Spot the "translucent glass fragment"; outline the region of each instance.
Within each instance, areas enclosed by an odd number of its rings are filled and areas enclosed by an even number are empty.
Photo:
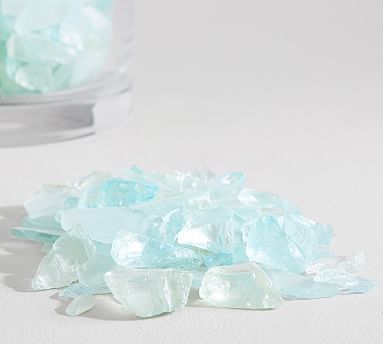
[[[172,312],[185,306],[187,302],[191,286],[193,276],[191,273],[170,269],[123,269],[119,268],[105,274],[106,283],[116,299],[129,310],[139,317],[151,317],[168,312]]]
[[[275,288],[266,273],[253,263],[246,263],[235,265],[218,267],[214,267],[208,270],[205,274],[199,291],[201,298],[210,304],[217,307],[238,308],[263,309],[273,309],[279,307],[283,301],[281,296]]]
[[[161,242],[151,238],[140,235],[140,234],[128,232],[121,232],[116,240],[113,241],[111,255],[118,265],[130,268],[167,268],[190,269],[198,267],[202,264],[201,259],[196,255],[194,251],[188,248]]]

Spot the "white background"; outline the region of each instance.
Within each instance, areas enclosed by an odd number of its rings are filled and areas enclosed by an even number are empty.
[[[0,149],[0,342],[37,344],[74,343],[336,343],[383,343],[382,250],[383,206],[383,102],[383,3],[379,0],[297,0],[281,1],[236,0],[173,0],[151,1],[139,0],[136,5],[136,43],[135,108],[127,127],[116,132],[80,140],[43,146]],[[371,293],[311,301],[288,302],[276,311],[249,311],[196,307],[196,302],[173,314],[146,320],[135,320],[109,300],[104,301],[92,311],[74,319],[63,315],[64,306],[56,297],[54,292],[25,292],[41,256],[37,245],[10,239],[8,229],[19,222],[23,212],[21,205],[24,199],[44,183],[70,180],[96,169],[117,171],[136,163],[145,169],[184,170],[205,164],[220,173],[235,170],[246,171],[249,186],[283,195],[298,204],[308,216],[333,225],[336,233],[333,247],[338,254],[349,254],[362,250],[367,256],[367,265],[363,274],[375,280],[377,286]]]

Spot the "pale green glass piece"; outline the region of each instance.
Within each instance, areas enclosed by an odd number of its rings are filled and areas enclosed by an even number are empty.
[[[59,43],[47,35],[43,35],[35,32],[20,34],[14,34],[7,40],[7,51],[8,57],[35,67],[51,63],[50,68],[51,70],[59,64],[68,64],[76,53],[76,51],[72,48]]]
[[[129,310],[139,317],[151,317],[168,312],[172,312],[185,306],[187,302],[191,287],[193,275],[191,273],[170,269],[123,269],[119,268],[105,274],[106,283],[116,299]]]
[[[188,248],[161,242],[156,240],[136,233],[126,232],[121,232],[116,240],[113,241],[111,255],[116,263],[127,268],[167,268],[190,269],[198,267],[202,264],[202,261],[194,251]]]
[[[45,92],[49,90],[53,81],[53,77],[52,70],[49,66],[39,65],[26,65],[17,69],[14,78],[15,83],[27,90]]]
[[[100,254],[95,254],[87,261],[80,266],[77,271],[78,275],[79,281],[82,285],[89,287],[96,291],[103,288],[107,288],[105,281],[103,277],[105,273],[112,270],[116,265],[112,258],[112,257]]]
[[[20,33],[36,31],[44,29],[58,24],[64,20],[67,15],[76,8],[78,8],[80,1],[76,0],[32,0],[34,1],[29,1],[18,16],[16,24],[16,30]]]
[[[112,243],[117,234],[121,230],[125,230],[135,232],[140,232],[143,227],[143,222],[145,217],[144,213],[127,208],[112,207],[110,208],[93,208],[73,209],[66,211],[61,214],[61,222],[62,228],[66,231],[70,230],[73,226],[80,225],[88,233],[92,240],[98,241],[102,243]]]
[[[65,310],[65,313],[70,316],[77,316],[86,312],[94,308],[96,304],[96,298],[92,295],[82,295],[77,297],[69,304]]]
[[[16,17],[21,13],[23,9],[30,0],[1,0],[0,3],[1,4],[0,11],[1,12],[5,15]]]
[[[120,178],[113,178],[106,181],[100,185],[89,189],[80,197],[79,204],[80,208],[114,207],[125,207],[150,200],[154,198],[158,189],[155,185],[138,183]]]
[[[333,284],[314,281],[311,277],[301,275],[282,270],[264,269],[272,281],[276,289],[282,294],[285,299],[307,299],[326,298],[335,296],[339,294],[340,290],[337,286]]]
[[[69,285],[77,279],[77,271],[78,267],[89,259],[95,252],[95,247],[91,240],[87,236],[80,228],[74,228],[56,240],[50,252],[44,257],[39,266],[35,276],[32,281],[32,289],[41,290],[55,288],[60,288]]]
[[[267,265],[274,268],[299,273],[304,272],[308,266],[312,264],[316,259],[329,253],[329,244],[332,237],[332,231],[330,227],[326,225],[322,225],[298,215],[280,215],[264,215],[258,218],[253,224],[248,235],[246,253],[250,260]]]
[[[1,44],[5,44],[8,39],[11,35],[14,29],[15,20],[11,17],[1,15],[1,12],[0,15],[0,54],[1,58],[0,63],[2,60],[3,64],[5,59],[6,46],[4,45],[1,49]]]
[[[245,263],[236,265],[218,267],[214,267],[208,270],[205,274],[199,291],[200,297],[212,305],[217,307],[255,309],[273,309],[279,307],[283,301],[281,296],[275,288],[266,273],[253,263]]]
[[[51,243],[55,242],[58,238],[59,236],[51,233],[51,231],[44,229],[34,229],[22,227],[14,227],[11,231],[12,236],[16,238],[27,240],[35,241],[45,243]]]
[[[45,185],[42,190],[36,193],[24,203],[26,209],[30,218],[34,219],[46,216],[54,217],[57,212],[65,208],[65,203],[67,199],[73,195],[76,191],[76,189],[72,187],[64,185]]]

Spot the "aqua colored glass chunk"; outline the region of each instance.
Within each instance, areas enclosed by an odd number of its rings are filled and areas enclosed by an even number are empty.
[[[108,207],[125,207],[150,200],[154,198],[157,191],[157,186],[150,184],[144,184],[131,181],[120,178],[113,178],[106,181],[100,185],[90,189],[81,196],[79,202],[79,207],[87,208]]]
[[[93,289],[79,283],[75,283],[61,290],[60,289],[59,296],[60,297],[64,299],[73,299],[79,296],[86,295],[92,295],[93,293]]]
[[[52,71],[58,64],[65,64],[69,63],[75,54],[74,48],[68,47],[59,43],[47,35],[42,35],[38,33],[32,32],[31,33],[19,34],[12,34],[7,41],[7,51],[8,57],[20,62],[26,63],[30,68],[47,65],[48,65]]]
[[[55,288],[59,288],[70,285],[73,282],[77,280],[77,271],[78,267],[89,259],[95,252],[95,247],[94,245],[81,228],[74,228],[56,240],[50,252],[44,257],[39,266],[35,276],[32,282],[32,289],[41,290]]]
[[[285,299],[311,299],[332,297],[339,294],[340,290],[337,286],[333,284],[314,281],[313,278],[306,276],[281,270],[265,269],[266,272],[272,281],[275,287]]]
[[[216,267],[210,268],[204,275],[199,292],[201,298],[210,304],[217,307],[259,309],[273,309],[279,307],[283,301],[281,296],[274,286],[267,274],[254,263],[246,263],[236,265]]]
[[[79,1],[75,0],[34,0],[27,3],[17,17],[16,28],[17,32],[21,33],[41,30],[58,24],[63,21],[66,16],[78,6]],[[42,17],[41,13],[45,13]]]
[[[42,252],[46,253],[31,284],[37,290],[66,287],[59,295],[73,300],[66,310],[68,315],[79,315],[95,306],[94,295],[112,293],[119,302],[139,317],[148,317],[176,310],[186,305],[191,286],[198,289],[202,299],[216,307],[260,309],[276,309],[284,300],[321,298],[350,293],[365,293],[373,286],[372,282],[357,275],[358,268],[365,262],[362,254],[349,257],[333,255],[329,247],[333,234],[330,226],[317,223],[301,215],[296,207],[288,201],[276,195],[243,188],[244,175],[240,173],[227,174],[221,177],[204,168],[185,173],[144,172],[135,166],[118,178],[103,172],[96,172],[64,185],[47,185],[25,203],[29,215],[23,220],[23,226],[12,228],[12,236],[44,243]]]
[[[310,220],[298,215],[280,215],[265,215],[261,216],[253,223],[248,235],[246,252],[249,259],[255,262],[264,264],[274,268],[299,273],[304,272],[309,265],[313,263],[316,259],[329,253],[328,245],[332,237],[332,231],[330,227],[318,224]]]
[[[123,269],[119,268],[105,274],[105,280],[114,297],[125,307],[139,317],[151,317],[168,312],[172,312],[185,306],[187,302],[193,277],[191,273],[181,271],[172,269]]]
[[[73,187],[60,185],[46,185],[42,190],[36,193],[24,203],[24,207],[25,207],[31,219],[47,216],[54,216],[58,211],[63,209],[65,206],[66,199],[71,196],[72,196],[75,191]]]
[[[289,213],[300,214],[301,212],[293,203],[288,200],[281,197],[272,193],[263,192],[259,192],[251,189],[243,189],[239,194],[238,198],[245,206],[250,207],[254,207],[259,209],[265,212],[270,211],[280,211]]]
[[[98,241],[102,243],[112,243],[117,234],[121,230],[140,232],[143,227],[144,213],[126,208],[110,207],[112,208],[93,208],[73,209],[66,211],[61,214],[61,224],[63,229],[67,231],[76,226],[79,225],[88,233],[92,240]]]
[[[94,254],[90,259],[83,263],[77,270],[78,277],[81,284],[85,286],[90,288],[96,292],[101,290],[107,288],[106,284],[103,277],[105,273],[112,270],[116,265],[112,257],[100,254]]]
[[[190,269],[198,267],[203,263],[194,251],[188,248],[162,242],[136,233],[126,232],[121,232],[116,240],[113,241],[111,255],[117,264],[129,268],[167,268]]]
[[[77,316],[86,312],[90,310],[95,307],[96,303],[96,298],[92,295],[82,295],[73,299],[73,301],[66,307],[65,312],[67,315],[72,316]]]
[[[241,243],[242,239],[242,235],[241,228],[243,224],[241,220],[229,209],[225,208],[211,208],[213,209],[195,210],[189,210],[185,212],[185,224],[181,231],[177,234],[177,242],[180,244],[193,246],[210,251],[214,253],[231,253],[234,246]]]

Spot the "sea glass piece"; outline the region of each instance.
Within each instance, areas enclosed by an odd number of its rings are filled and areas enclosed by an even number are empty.
[[[91,188],[80,197],[79,204],[80,208],[114,207],[126,207],[138,203],[147,201],[152,199],[156,196],[157,188],[155,185],[138,183],[120,178],[112,178],[98,186]]]
[[[185,224],[181,231],[177,234],[177,242],[180,244],[193,246],[210,251],[214,253],[231,253],[233,248],[237,244],[234,239],[238,238],[241,242],[241,231],[242,223],[230,209],[220,207],[218,208],[200,210],[192,210],[185,212]]]
[[[249,232],[248,236],[246,252],[250,260],[267,265],[274,268],[299,273],[304,272],[308,266],[312,264],[317,259],[329,253],[329,244],[332,237],[332,229],[328,226],[318,224],[310,220],[298,215],[262,215],[254,222],[252,227]]]
[[[86,312],[90,310],[95,307],[96,303],[96,298],[92,295],[82,295],[73,299],[73,301],[66,307],[65,312],[67,315],[72,316],[77,316]]]
[[[98,241],[102,243],[112,243],[115,237],[120,230],[125,230],[135,232],[140,232],[143,226],[145,217],[144,213],[127,208],[112,207],[108,208],[93,208],[73,209],[66,211],[61,214],[61,225],[66,232],[75,226],[80,225],[88,233],[92,240]]]
[[[28,2],[18,16],[16,24],[16,30],[20,33],[36,31],[44,29],[58,24],[63,21],[66,16],[79,4],[78,0],[34,0]],[[44,13],[44,15],[40,14]]]
[[[190,273],[172,269],[123,269],[119,268],[105,274],[106,283],[116,299],[129,310],[139,317],[151,317],[168,312],[172,312],[185,306],[187,302],[191,286],[193,275]]]
[[[107,272],[112,270],[116,264],[113,260],[112,257],[100,254],[94,254],[93,256],[79,267],[77,271],[79,280],[81,284],[97,292],[104,288],[107,288],[103,275]]]
[[[95,253],[95,246],[82,229],[77,226],[59,238],[55,241],[51,250],[43,259],[39,266],[35,276],[32,281],[32,289],[41,290],[55,288],[60,288],[69,285],[77,279],[77,271],[78,267],[89,259]]]
[[[344,256],[332,256],[324,257],[320,259],[307,269],[308,273],[314,274],[314,280],[318,282],[324,282],[336,285],[340,290],[342,294],[355,293],[365,293],[373,287],[373,283],[366,279],[360,277],[355,274],[364,263],[365,259],[363,253],[358,254],[350,257]]]
[[[159,241],[136,233],[126,232],[121,232],[116,240],[113,241],[111,255],[117,264],[129,268],[167,268],[190,269],[198,267],[202,264],[201,259],[196,255],[194,251],[188,248],[165,243]]]
[[[301,213],[299,209],[290,201],[272,193],[263,192],[259,192],[251,189],[243,189],[239,194],[238,198],[245,206],[250,207],[254,207],[259,209],[265,212],[268,211],[283,211],[283,212],[299,214]]]
[[[73,187],[62,185],[45,185],[42,190],[36,193],[25,202],[24,205],[31,219],[47,216],[54,216],[56,212],[60,210],[65,209],[65,201],[75,193],[75,189]]]
[[[93,289],[84,285],[80,283],[75,283],[61,290],[60,289],[59,296],[60,297],[64,299],[73,299],[79,296],[86,295],[92,295],[93,293]]]
[[[1,11],[4,15],[16,17],[21,13],[23,9],[30,0],[1,0],[0,3],[0,13]]]
[[[51,67],[57,66],[54,64],[68,64],[76,53],[74,49],[61,44],[46,35],[42,35],[34,32],[21,34],[14,34],[7,40],[7,52],[9,57],[19,61],[27,63],[29,67],[37,67],[37,64],[44,65],[51,63]]]
[[[274,286],[267,274],[263,271],[254,263],[246,263],[235,265],[218,267],[214,267],[208,270],[205,274],[199,291],[200,297],[212,305],[218,307],[257,309],[273,309],[279,307],[283,301],[281,296]]]
[[[313,278],[282,270],[266,269],[266,272],[272,281],[275,287],[285,299],[311,299],[332,297],[339,294],[340,290],[336,285],[328,283],[314,281]]]

